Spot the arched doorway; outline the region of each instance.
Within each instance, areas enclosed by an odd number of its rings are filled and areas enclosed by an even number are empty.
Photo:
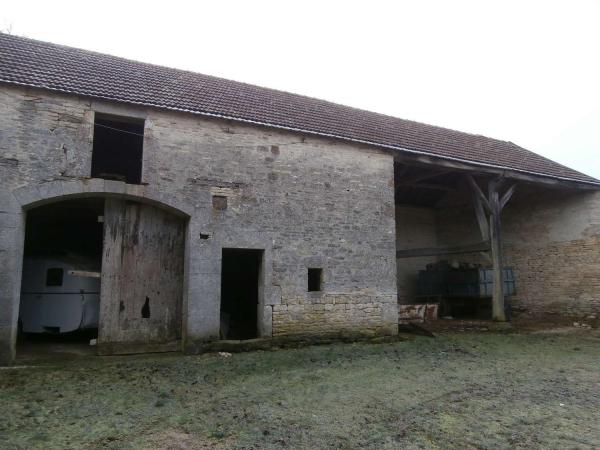
[[[89,344],[94,343],[98,333],[100,294],[100,277],[103,242],[103,227],[101,221],[104,211],[104,200],[100,198],[67,200],[31,209],[27,212],[18,325],[19,329],[18,342],[20,354],[59,353],[88,353],[93,351]]]
[[[96,195],[92,197],[73,196],[27,210],[19,322],[22,333],[59,346],[58,352],[81,353],[83,345],[102,354],[173,350],[180,349],[182,330],[182,308],[184,269],[184,253],[186,218],[169,210],[132,198]]]

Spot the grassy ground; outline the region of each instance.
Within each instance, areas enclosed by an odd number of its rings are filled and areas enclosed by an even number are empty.
[[[243,448],[247,449],[286,448],[394,449],[399,448],[541,448],[600,448],[600,339],[592,331],[573,334],[514,334],[487,332],[450,333],[434,338],[421,337],[390,344],[339,344],[278,351],[243,353],[225,357],[213,354],[198,356],[160,355],[137,357],[90,358],[18,369],[0,369],[0,448],[173,448]]]

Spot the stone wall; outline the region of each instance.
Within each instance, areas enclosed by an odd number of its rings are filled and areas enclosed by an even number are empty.
[[[10,356],[16,323],[25,210],[35,204],[72,195],[123,195],[171,208],[187,216],[184,309],[184,334],[187,344],[219,338],[220,273],[222,248],[231,247],[264,249],[265,264],[259,316],[260,335],[284,334],[285,330],[319,329],[325,321],[330,329],[394,332],[395,316],[387,312],[390,298],[396,297],[395,233],[392,156],[373,148],[250,125],[149,108],[136,107],[5,85],[0,87],[0,171],[2,190],[0,194],[0,262],[5,268],[0,289],[0,337],[3,351]],[[90,178],[94,112],[145,118],[142,186]],[[362,296],[367,289],[377,314],[360,306],[369,317],[368,321],[359,314],[323,314],[324,305],[313,300],[307,291],[307,267],[322,267],[324,275],[323,296]],[[287,305],[302,306],[306,314],[273,321],[273,310]],[[228,196],[226,210],[213,208],[212,195]]]
[[[397,304],[395,295],[380,296],[374,293],[365,292],[352,294],[330,293],[312,297],[308,303],[304,298],[295,299],[289,299],[285,304],[275,305],[273,311],[273,336],[289,335],[310,336],[341,336],[393,334],[397,333]]]

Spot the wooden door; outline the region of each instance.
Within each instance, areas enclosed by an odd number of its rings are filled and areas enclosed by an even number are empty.
[[[175,349],[181,339],[182,315],[184,240],[185,226],[184,220],[159,208],[136,202],[119,199],[107,199],[105,205],[99,339],[99,353],[116,353],[132,351],[151,351]]]

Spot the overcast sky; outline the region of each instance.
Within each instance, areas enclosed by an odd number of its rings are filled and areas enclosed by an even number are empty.
[[[231,1],[118,1],[88,2],[4,0],[0,12],[0,28],[20,35],[294,92],[404,118],[508,140],[600,179],[600,0],[404,1]]]

